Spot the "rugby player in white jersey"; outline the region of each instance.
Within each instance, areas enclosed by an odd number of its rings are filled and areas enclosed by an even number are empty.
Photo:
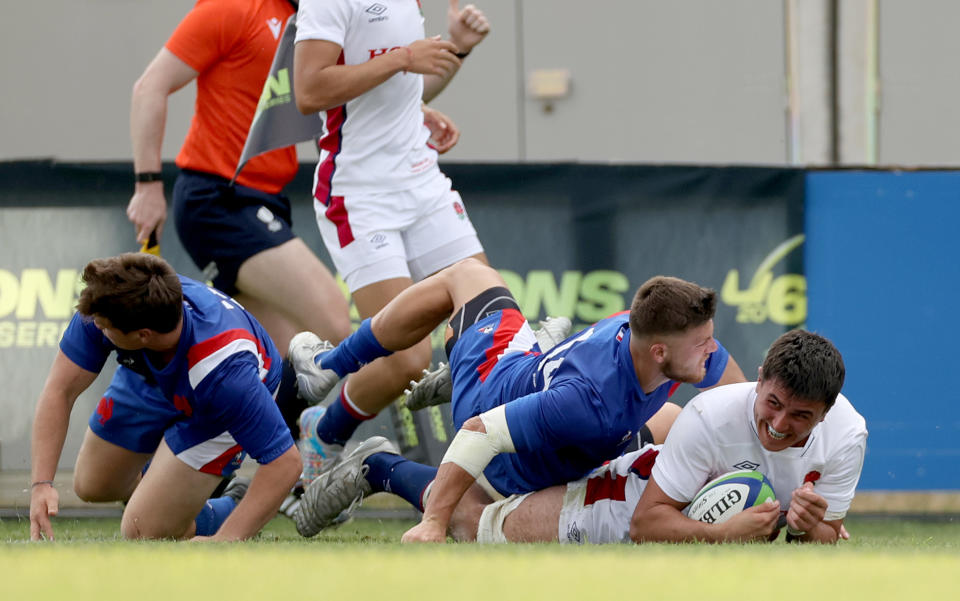
[[[305,114],[320,112],[325,124],[314,182],[313,198],[319,230],[335,266],[348,287],[361,318],[371,317],[402,291],[423,278],[470,256],[488,262],[460,195],[438,167],[438,155],[455,145],[460,134],[451,120],[423,104],[438,94],[461,67],[461,62],[487,34],[490,26],[481,10],[451,0],[448,9],[449,40],[426,36],[420,2],[405,0],[302,0],[299,4],[294,62],[296,106]],[[329,466],[360,424],[391,404],[411,381],[420,378],[433,353],[427,338],[410,348],[376,362],[345,383],[337,400],[325,407],[310,407],[300,417],[302,453],[308,482]],[[313,404],[324,400],[301,381],[300,395]],[[320,342],[315,336],[306,343]]]
[[[483,542],[558,541],[565,543],[593,543],[667,541],[739,541],[770,538],[785,524],[788,541],[829,542],[848,537],[842,523],[853,498],[863,463],[867,436],[866,423],[840,391],[845,377],[841,355],[828,339],[799,329],[778,337],[769,350],[756,383],[731,384],[706,391],[692,399],[677,418],[663,446],[650,445],[611,461],[581,480],[486,505],[461,508],[450,531],[458,538]],[[754,469],[768,475],[779,501],[751,508],[718,525],[691,520],[682,512],[705,483],[721,474],[740,469]]]

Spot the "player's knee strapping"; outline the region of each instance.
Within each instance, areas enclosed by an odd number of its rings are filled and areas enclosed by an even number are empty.
[[[505,416],[505,406],[501,405],[479,416],[486,431],[482,432],[468,430],[461,428],[455,436],[443,458],[442,463],[453,462],[469,473],[474,479],[478,478],[493,457],[502,452],[516,452],[507,424]]]

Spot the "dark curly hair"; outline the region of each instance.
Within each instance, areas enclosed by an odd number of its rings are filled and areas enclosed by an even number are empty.
[[[832,407],[843,385],[845,377],[845,367],[841,354],[829,340],[819,335],[803,330],[792,330],[780,336],[770,347],[762,365],[762,379],[775,380],[801,399],[823,402],[827,409]]]

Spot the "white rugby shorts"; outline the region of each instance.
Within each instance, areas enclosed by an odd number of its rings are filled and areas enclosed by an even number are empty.
[[[484,252],[459,194],[453,190],[450,179],[439,172],[429,183],[415,189],[386,193],[365,193],[346,196],[331,196],[327,206],[314,199],[317,223],[325,245],[337,269],[351,292],[373,283],[399,277],[408,277],[416,281],[470,256]]]
[[[562,506],[558,521],[558,542],[565,544],[587,544],[626,543],[630,542],[629,532],[631,519],[640,497],[645,488],[660,445],[647,444],[635,451],[622,456],[594,470],[586,477],[567,484]],[[483,543],[496,543],[507,542],[503,532],[505,518],[528,497],[530,493],[523,495],[514,495],[489,505],[483,510],[478,529],[477,541]]]

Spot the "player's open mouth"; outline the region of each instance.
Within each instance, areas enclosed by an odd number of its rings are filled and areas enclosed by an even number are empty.
[[[772,428],[769,424],[766,424],[766,428],[769,435],[773,438],[777,440],[781,440],[786,438],[787,434],[778,432]]]

